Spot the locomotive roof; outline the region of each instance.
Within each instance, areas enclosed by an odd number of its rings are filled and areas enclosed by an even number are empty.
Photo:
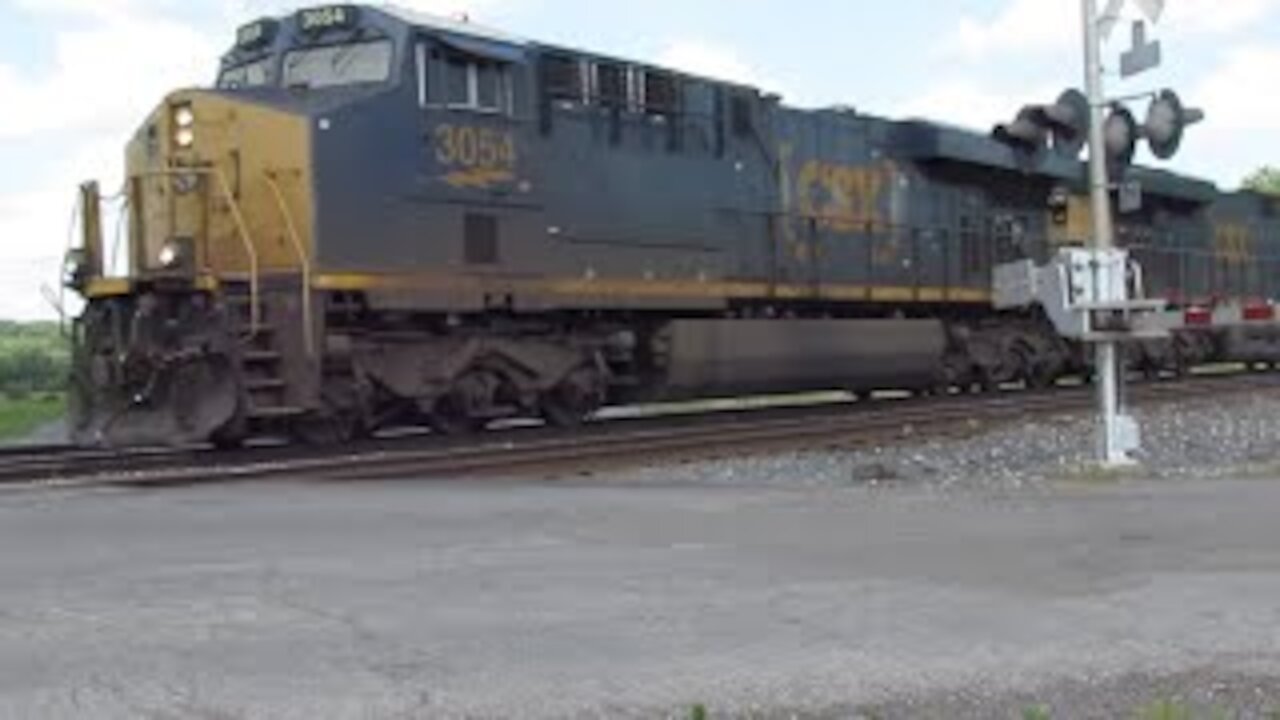
[[[721,84],[725,86],[756,90],[754,86],[722,78],[713,78],[670,67],[663,67],[651,62],[626,59],[599,52],[536,42],[487,25],[472,22],[468,19],[460,19],[408,8],[392,3],[375,6],[387,15],[413,26],[438,30],[451,34],[510,45],[527,49],[541,49],[556,52],[570,52],[584,57],[628,63],[641,66],[658,68],[679,76]]]
[[[529,41],[493,27],[475,23],[467,19],[460,19],[407,8],[394,4],[387,4],[377,7],[383,12],[410,25],[441,30],[454,34],[469,36],[480,39],[525,47],[532,45]]]

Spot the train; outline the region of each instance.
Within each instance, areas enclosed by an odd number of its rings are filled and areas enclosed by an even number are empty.
[[[127,143],[119,260],[108,257],[103,205],[110,199],[94,181],[80,186],[81,244],[68,255],[65,281],[85,299],[74,324],[70,414],[75,441],[92,445],[208,444],[229,448],[261,436],[330,444],[409,424],[463,434],[515,416],[573,428],[606,405],[744,394],[821,390],[982,391],[1017,382],[1040,387],[1090,367],[1080,344],[1058,334],[1038,308],[997,309],[992,298],[995,268],[1019,260],[1043,261],[1090,238],[1086,180],[1080,161],[1049,154],[1030,156],[998,137],[938,122],[877,117],[845,107],[800,110],[757,88],[517,37],[470,22],[388,7],[329,5],[254,21],[239,29],[211,88],[177,90],[163,99]],[[1147,289],[1190,313],[1237,302],[1268,308],[1280,289],[1280,201],[1254,193],[1221,193],[1211,182],[1135,167],[1147,194],[1141,212],[1120,217],[1120,241],[1143,263]],[[1266,363],[1280,361],[1274,329],[1243,334],[1211,325],[1187,328],[1133,350],[1130,362],[1160,371],[1236,357]]]

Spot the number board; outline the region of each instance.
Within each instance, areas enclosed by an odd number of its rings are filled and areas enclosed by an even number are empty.
[[[320,34],[331,30],[352,28],[358,24],[358,9],[353,6],[330,6],[299,11],[297,17],[298,25],[302,32],[310,34]]]
[[[270,43],[274,38],[278,30],[278,22],[268,19],[255,22],[242,26],[237,32],[237,47],[241,49],[253,49]]]

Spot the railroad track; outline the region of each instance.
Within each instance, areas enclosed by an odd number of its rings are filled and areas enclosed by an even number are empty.
[[[804,447],[853,447],[896,442],[910,437],[969,434],[1003,423],[1088,409],[1095,402],[1091,387],[1061,387],[1043,391],[907,399],[669,417],[664,416],[593,423],[573,432],[531,428],[498,431],[468,439],[427,436],[395,440],[379,440],[337,449],[265,447],[225,453],[194,449],[113,452],[52,446],[0,451],[0,485],[15,487],[149,486],[272,479],[345,480],[515,475],[589,470],[607,466],[761,453]],[[1280,392],[1280,375],[1231,375],[1135,385],[1130,400],[1145,405],[1183,401],[1236,393]]]

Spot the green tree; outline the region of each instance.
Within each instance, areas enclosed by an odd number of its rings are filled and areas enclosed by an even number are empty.
[[[1256,171],[1245,179],[1243,184],[1244,188],[1260,192],[1280,196],[1280,168],[1269,166],[1265,166]]]

